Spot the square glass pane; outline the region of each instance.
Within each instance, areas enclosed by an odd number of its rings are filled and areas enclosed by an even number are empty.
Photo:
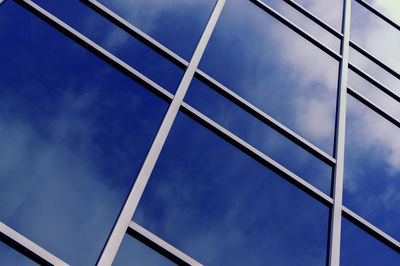
[[[0,83],[0,188],[0,220],[58,257],[73,265],[94,265],[149,148],[167,107],[165,103],[134,82],[11,1],[7,1],[1,8],[2,18],[6,20],[9,26],[0,30],[6,42],[0,42],[0,49],[7,53],[0,53],[0,68],[2,72]]]
[[[145,266],[171,266],[176,264],[172,262],[163,256],[144,244],[138,240],[127,234],[126,233],[112,265],[115,266],[138,265]]]
[[[270,127],[242,109],[195,78],[189,88],[185,101],[236,135],[244,140],[299,176],[329,195],[332,171],[331,167]]]
[[[233,146],[183,114],[178,115],[134,216],[134,220],[147,229],[204,265],[324,265],[326,257],[329,209]]]
[[[340,266],[352,266],[356,265],[371,266],[381,265],[392,266],[400,265],[400,254],[390,248],[361,229],[346,219],[342,218],[342,224],[340,262]]]
[[[386,120],[382,117],[359,102],[352,97],[348,97],[348,102],[346,128],[345,163],[344,176],[344,192],[343,199],[346,206],[370,222],[396,239],[400,239],[400,230],[398,224],[400,217],[400,199],[399,195],[400,187],[400,129]]]
[[[169,91],[174,93],[179,84],[183,71],[159,54],[113,24],[79,1],[61,0],[56,1],[36,0],[38,4],[99,45],[131,66]],[[136,10],[133,8],[130,10]]]
[[[286,2],[281,0],[261,0],[266,4],[270,6],[296,25],[310,34],[315,38],[333,50],[339,53],[340,45],[340,39],[339,39],[324,29],[301,13],[291,6]],[[322,2],[325,5],[333,5],[336,7],[328,7],[331,9],[321,9],[321,12],[328,10],[330,11],[330,14],[332,14],[331,10],[338,7],[335,6],[342,3],[340,1],[331,1],[328,3]],[[318,16],[319,15],[314,14],[320,19],[329,25],[328,23]],[[322,1],[314,1],[317,5]],[[336,31],[340,32],[340,28]],[[339,6],[339,11],[341,8]]]
[[[333,152],[333,144],[338,68],[338,62],[249,1],[232,0],[227,2],[219,20],[200,64],[200,68],[214,78],[285,125],[297,132],[329,153]]]
[[[351,30],[350,29],[351,39],[383,62],[389,66],[400,72],[400,49],[398,49],[398,45],[400,42],[400,31],[395,28],[383,20],[355,1],[353,0],[352,3]],[[399,16],[398,11],[393,10]],[[380,1],[383,2],[392,2],[390,1]]]

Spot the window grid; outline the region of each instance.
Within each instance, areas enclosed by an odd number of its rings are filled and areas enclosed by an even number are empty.
[[[350,18],[350,0],[344,0],[344,34],[339,33],[303,7],[292,0],[283,0],[304,15],[343,41],[340,55],[323,45],[319,41],[259,0],[249,0],[259,7],[340,62],[340,86],[338,92],[341,99],[337,105],[337,119],[335,149],[336,160],[254,106],[197,68],[203,52],[224,4],[225,0],[218,1],[201,40],[190,63],[181,58],[165,47],[94,0],[80,0],[92,9],[154,50],[181,68],[187,69],[175,96],[170,93],[110,53],[29,0],[14,0],[18,3],[60,31],[119,70],[170,104],[171,111],[168,111],[164,120],[168,120],[165,132],[162,125],[159,132],[163,131],[163,140],[165,141],[174,118],[178,111],[182,111],[255,159],[268,167],[322,203],[332,208],[331,225],[329,265],[339,265],[340,243],[340,222],[343,216],[383,243],[400,253],[400,243],[344,206],[341,201],[342,193],[344,150],[345,104],[346,95],[349,94],[397,126],[399,126],[398,120],[394,118],[367,98],[355,90],[347,87],[347,68],[352,70],[396,100],[400,100],[398,96],[375,79],[352,64],[348,60],[348,48],[352,47],[396,77],[400,76],[397,72],[356,44],[349,40]],[[274,129],[318,158],[336,169],[340,167],[339,171],[335,170],[333,199],[317,189],[241,139],[201,113],[183,101],[184,95],[194,75],[219,93]],[[65,263],[0,222],[0,235],[2,240],[28,257],[35,257],[43,263],[59,265]],[[119,234],[123,236],[127,232],[133,236],[135,231],[150,242],[152,237],[154,245],[162,248],[167,243],[130,220]],[[362,0],[355,0],[359,3],[391,25],[400,30],[400,26]],[[183,256],[171,246],[171,256]],[[156,153],[157,158],[163,144],[162,140]],[[141,193],[135,194],[137,199],[136,205],[140,198]],[[152,161],[153,167],[158,159],[153,157]],[[10,241],[19,244],[16,246],[11,245]],[[154,156],[150,150],[148,157]],[[148,180],[152,169],[147,174]],[[98,265],[108,265],[102,264],[100,259]],[[145,184],[142,184],[142,193]]]

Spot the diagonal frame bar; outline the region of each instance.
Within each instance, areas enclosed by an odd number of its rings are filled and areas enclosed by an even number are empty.
[[[129,194],[99,259],[97,265],[111,265],[129,225],[154,167],[176,116],[183,101],[185,95],[196,70],[216,24],[224,6],[226,0],[218,0],[215,6],[211,16],[196,48],[191,60],[179,85],[176,93],[169,107],[145,160],[133,186]]]

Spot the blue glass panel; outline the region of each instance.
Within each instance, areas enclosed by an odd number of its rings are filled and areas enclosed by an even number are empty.
[[[187,60],[191,58],[192,54],[212,12],[216,0],[192,0],[188,1],[176,0],[119,0],[109,1],[101,0],[102,3],[133,24]]]
[[[332,152],[334,128],[338,69],[338,62],[320,50],[252,3],[247,1],[232,0],[227,2],[200,65],[201,69],[278,120],[302,135],[328,152]]]
[[[129,235],[125,235],[114,261],[113,266],[139,265],[144,266],[158,266],[177,265],[166,258],[155,251]]]
[[[266,154],[296,174],[320,189],[329,195],[330,191],[332,168],[283,136],[268,126],[240,108],[196,79],[195,78],[192,82],[185,100],[191,105],[238,136]]]
[[[68,24],[113,54],[169,91],[174,93],[180,81],[183,71],[163,57],[131,36],[112,24],[79,1],[62,0],[54,1],[37,0],[36,2],[42,7],[61,19]]]
[[[400,43],[400,32],[389,24],[378,17],[355,1],[352,2],[351,34],[351,39],[364,48],[376,57],[384,62],[398,71],[400,71],[400,55],[398,47],[398,43]],[[381,1],[383,5],[387,5],[383,2],[391,2],[389,1]],[[395,9],[391,10],[396,13]],[[400,15],[397,12],[397,17]]]
[[[17,251],[0,241],[0,260],[2,265],[11,266],[33,266],[38,265],[38,264],[21,254]]]
[[[340,40],[330,33],[292,7],[284,1],[280,0],[263,0],[263,2],[270,6],[291,21],[298,26],[329,47],[339,53],[340,45]],[[329,5],[333,4],[335,7],[342,1],[330,1]],[[314,5],[318,5],[320,3],[315,1]],[[318,14],[315,16],[319,17]],[[329,11],[333,10],[331,8]],[[321,17],[321,19],[326,23]]]
[[[0,68],[2,72],[0,83],[0,199],[0,220],[65,261],[74,265],[93,265],[106,240],[131,185],[145,157],[167,107],[164,102],[55,30],[11,1],[7,1],[1,8],[2,17],[9,27],[2,29],[2,37],[8,42],[1,42],[0,52]]]
[[[398,207],[400,204],[399,190],[400,192],[400,164],[399,160],[400,156],[400,129],[389,122],[353,98],[348,96],[348,107],[346,135],[345,160],[344,181],[344,204],[348,207],[373,224],[395,238],[400,240],[400,232],[398,224],[400,217],[400,211]]]
[[[342,233],[340,266],[352,266],[356,265],[371,266],[383,265],[388,266],[393,266],[400,265],[400,255],[396,252],[359,228],[346,219],[342,219]]]
[[[208,265],[320,265],[325,264],[329,209],[231,145],[184,115],[179,113],[134,216],[134,220],[149,230],[203,264]]]

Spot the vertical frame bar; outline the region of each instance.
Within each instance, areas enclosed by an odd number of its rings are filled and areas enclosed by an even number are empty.
[[[105,266],[111,265],[127,230],[140,199],[159,156],[182,102],[203,54],[216,24],[220,15],[226,0],[218,0],[203,32],[198,44],[171,103],[154,140],[135,182],[128,196],[116,222],[99,259],[96,265]]]
[[[328,256],[328,266],[339,266],[340,256],[341,225],[342,215],[343,182],[344,166],[345,142],[346,112],[347,84],[348,75],[350,31],[351,9],[351,0],[344,0],[343,4],[342,27],[343,38],[341,44],[341,50],[340,52],[342,57],[340,63],[337,101],[336,120],[334,152],[336,160],[336,165],[333,172],[332,189],[333,204],[330,217],[330,232]]]

